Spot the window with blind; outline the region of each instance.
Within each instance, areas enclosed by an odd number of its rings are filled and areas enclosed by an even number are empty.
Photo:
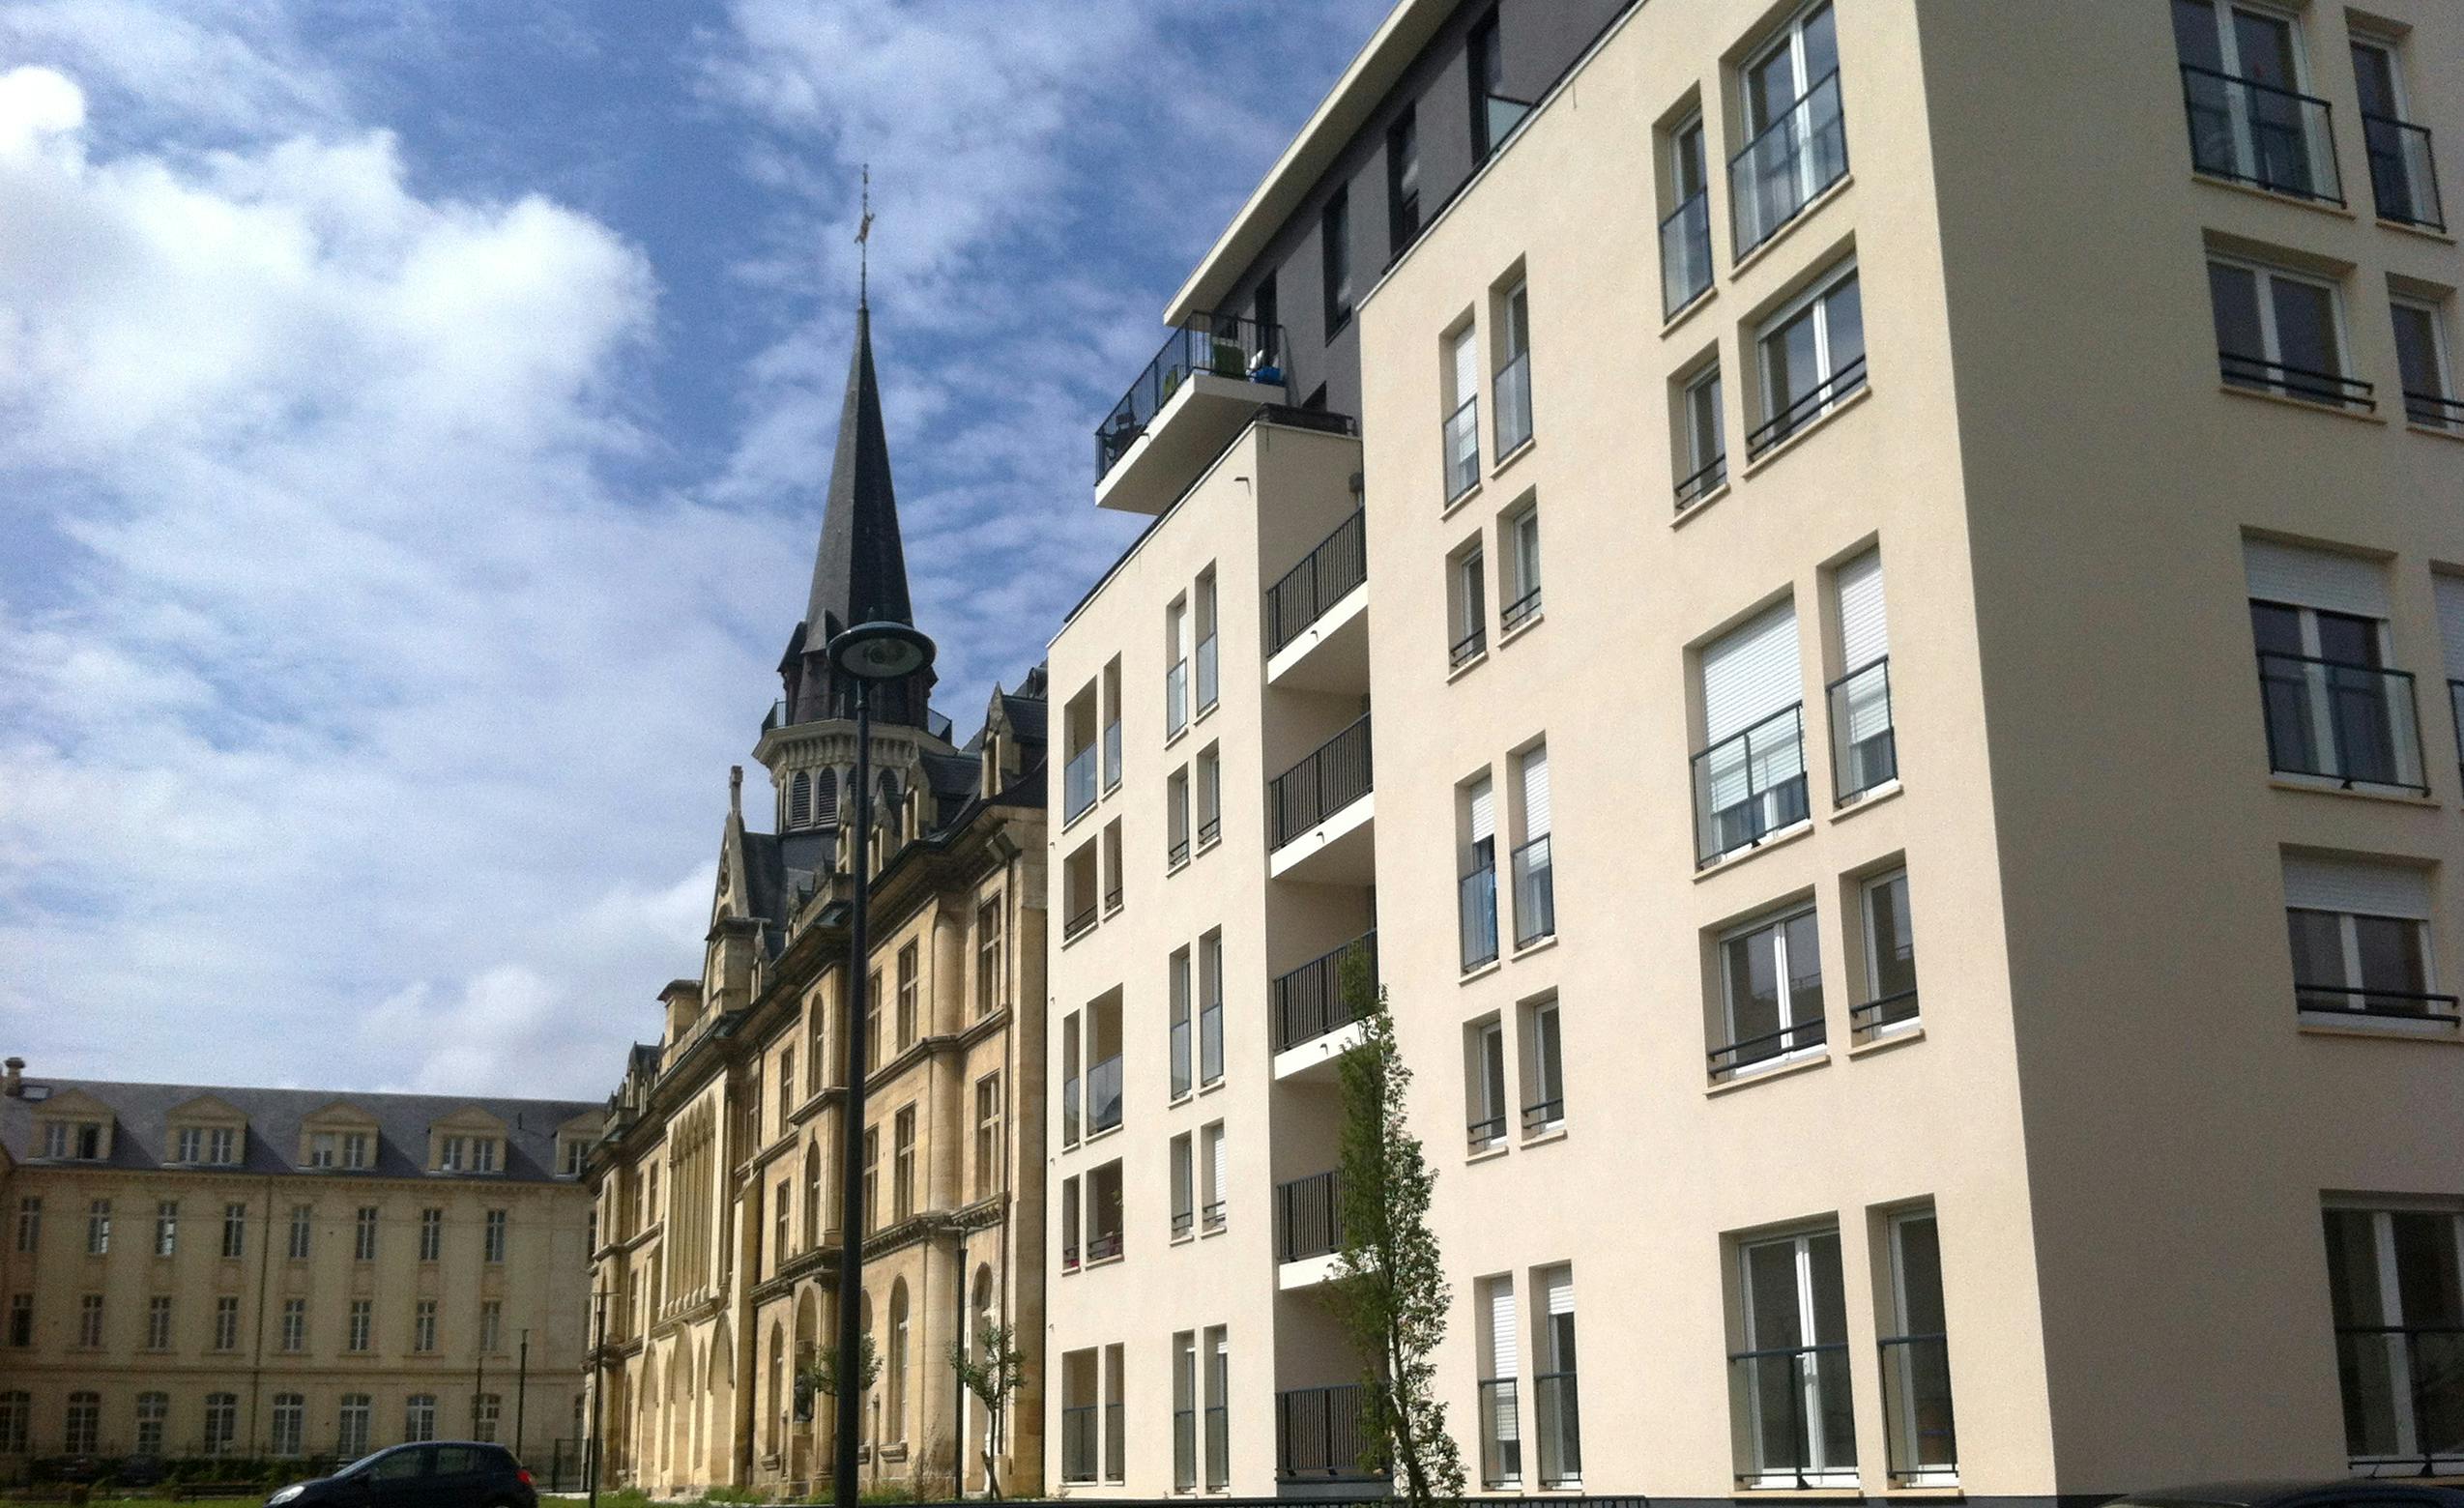
[[[2245,541],[2246,571],[2271,768],[2277,773],[2330,779],[2349,789],[2357,784],[2424,791],[2413,678],[2390,664],[2389,606],[2385,567],[2375,560],[2251,538]]]
[[[2283,858],[2283,883],[2297,1006],[2305,1018],[2343,1021],[2355,1020],[2450,1032],[2457,1028],[2456,996],[2437,993],[2429,937],[2429,884],[2427,872],[2412,866],[2290,856]]]
[[[1504,1146],[1507,1131],[1509,1109],[1504,1040],[1501,1019],[1492,1015],[1465,1027],[1465,1074],[1467,1144],[1474,1154]]]
[[[1536,1354],[1532,1382],[1539,1476],[1542,1487],[1552,1489],[1580,1486],[1581,1475],[1574,1290],[1571,1265],[1559,1265],[1534,1273],[1534,1285],[1541,1310],[1534,1338]]]
[[[1483,1486],[1493,1489],[1519,1485],[1522,1480],[1522,1441],[1520,1433],[1519,1362],[1516,1303],[1510,1275],[1482,1279],[1479,1287],[1480,1348],[1483,1361],[1477,1413],[1480,1436],[1480,1469]]]
[[[1555,935],[1550,771],[1547,747],[1543,742],[1517,757],[1518,782],[1522,802],[1523,841],[1514,852],[1512,867],[1517,945],[1521,948]]]
[[[1225,1122],[1217,1120],[1201,1127],[1200,1188],[1200,1214],[1203,1232],[1209,1233],[1221,1231],[1227,1224],[1229,1180],[1227,1133]]]
[[[1829,686],[1827,696],[1833,748],[1835,803],[1845,805],[1898,778],[1881,556],[1878,550],[1869,550],[1841,566],[1834,574],[1834,592],[1842,675]]]
[[[1694,759],[1693,782],[1696,810],[1698,863],[1707,864],[1806,820],[1809,815],[1803,747],[1802,685],[1794,604],[1783,601],[1704,646],[1697,658],[1705,746]]]
[[[1170,1237],[1176,1241],[1194,1234],[1196,1220],[1196,1175],[1194,1144],[1191,1133],[1182,1133],[1173,1138],[1170,1145],[1171,1201]]]
[[[1484,966],[1497,958],[1497,920],[1494,797],[1491,779],[1485,772],[1461,788],[1463,834],[1459,872],[1459,920],[1462,968],[1465,972]]]

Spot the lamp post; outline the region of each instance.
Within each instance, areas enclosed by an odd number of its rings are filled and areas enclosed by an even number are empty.
[[[847,1089],[842,1139],[842,1246],[839,1271],[833,1500],[837,1508],[855,1508],[858,1496],[856,1462],[860,1416],[858,1355],[864,1207],[859,1146],[866,1113],[869,857],[872,812],[869,696],[873,683],[912,678],[931,664],[936,650],[930,639],[908,624],[875,621],[852,626],[829,641],[826,652],[832,665],[854,681],[857,746],[855,783],[856,801],[852,853],[853,895],[848,971]]]

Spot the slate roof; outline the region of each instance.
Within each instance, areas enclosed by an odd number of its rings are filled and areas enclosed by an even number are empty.
[[[377,1123],[378,1146],[374,1168],[349,1171],[348,1176],[425,1178],[430,1124],[475,1108],[502,1119],[507,1128],[506,1167],[501,1174],[477,1175],[494,1182],[563,1182],[554,1175],[557,1132],[566,1121],[602,1113],[602,1102],[350,1092],[323,1089],[264,1088],[27,1078],[25,1088],[45,1098],[0,1097],[0,1143],[20,1167],[75,1166],[142,1171],[161,1168],[168,1146],[167,1123],[172,1111],[204,1095],[220,1100],[248,1118],[242,1165],[209,1172],[273,1174],[309,1172],[295,1165],[304,1119],[338,1103],[362,1113]],[[110,1157],[101,1164],[57,1162],[38,1157],[34,1122],[46,1107],[75,1090],[110,1108],[116,1122]]]
[[[839,435],[805,618],[808,632],[876,621],[913,623],[888,452],[870,341],[869,307],[858,305],[855,346],[840,422]]]

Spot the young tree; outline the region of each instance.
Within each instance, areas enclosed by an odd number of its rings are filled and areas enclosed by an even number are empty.
[[[797,1417],[807,1421],[812,1417],[814,1394],[826,1394],[835,1397],[841,1390],[841,1372],[838,1347],[826,1347],[821,1348],[810,1363],[799,1370],[795,1380]],[[878,1382],[881,1367],[871,1334],[858,1336],[851,1385],[859,1394]]]
[[[980,1327],[972,1355],[964,1340],[949,1343],[949,1362],[960,1382],[986,1409],[987,1429],[981,1451],[990,1496],[998,1500],[1000,1495],[997,1460],[1002,1439],[1006,1406],[1009,1396],[1025,1388],[1025,1358],[1015,1344],[1015,1327],[986,1322]]]
[[[1435,1176],[1407,1122],[1406,1101],[1411,1075],[1401,1058],[1385,992],[1374,983],[1367,948],[1355,947],[1340,966],[1340,989],[1363,1038],[1338,1059],[1344,1112],[1339,1168],[1340,1251],[1329,1304],[1364,1361],[1362,1468],[1395,1472],[1409,1501],[1419,1506],[1463,1495],[1464,1465],[1435,1390],[1432,1354],[1443,1338],[1450,1296],[1437,1242],[1427,1219]]]

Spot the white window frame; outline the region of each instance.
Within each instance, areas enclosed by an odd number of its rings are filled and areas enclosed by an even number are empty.
[[[1892,869],[1867,877],[1858,885],[1858,904],[1864,956],[1865,999],[1858,1003],[1870,1003],[1883,998],[1881,967],[1885,940],[1880,937],[1873,904],[1875,895],[1897,882],[1907,895],[1908,872],[1904,863]],[[1867,1040],[1876,1040],[1923,1029],[1921,985],[1917,1013],[1899,1021],[1869,1027],[1864,1034]],[[1908,912],[1913,950],[1913,910]]]
[[[1704,112],[1698,106],[1667,130],[1663,138],[1670,202],[1664,216],[1672,215],[1697,192],[1707,194],[1711,174],[1709,144]],[[1686,186],[1689,158],[1686,148],[1689,137],[1694,142],[1693,164],[1700,180],[1691,191]]]
[[[1688,467],[1680,481],[1693,479],[1715,463],[1727,460],[1725,437],[1725,411],[1722,365],[1716,357],[1684,381],[1680,393],[1681,422]],[[1703,432],[1697,421],[1697,408],[1705,398],[1705,390],[1709,390],[1710,437],[1718,446],[1716,453],[1706,451],[1702,444]],[[1704,496],[1716,487],[1702,488]]]
[[[1553,995],[1526,1004],[1521,1025],[1527,1086],[1522,1134],[1526,1141],[1553,1135],[1565,1129],[1565,1093],[1562,1021],[1559,999]],[[1528,1111],[1553,1101],[1557,1107],[1555,1115],[1535,1124],[1527,1119]],[[1547,1049],[1552,1041],[1556,1047],[1556,1061],[1551,1065]]]
[[[1802,1346],[1818,1346],[1811,1243],[1818,1236],[1829,1235],[1840,1241],[1841,1259],[1844,1263],[1844,1243],[1837,1228],[1827,1226],[1739,1243],[1736,1252],[1740,1310],[1748,1348],[1752,1348],[1755,1332],[1752,1254],[1779,1244],[1793,1248],[1797,1323]],[[1838,1376],[1826,1378],[1818,1365],[1809,1365],[1805,1373],[1806,1398],[1803,1416],[1807,1421],[1807,1455],[1812,1458],[1802,1471],[1766,1472],[1751,1477],[1749,1485],[1756,1489],[1793,1489],[1801,1475],[1808,1486],[1821,1488],[1852,1487],[1858,1484],[1858,1465],[1853,1458],[1841,1466],[1821,1461],[1825,1442],[1816,1422],[1822,1417],[1820,1401],[1824,1387],[1852,1389],[1852,1355],[1840,1357],[1833,1367]],[[1761,1410],[1754,1406],[1750,1390],[1746,1400],[1751,1449],[1757,1464],[1768,1458],[1761,1436]]]
[[[2355,370],[2350,342],[2350,321],[2342,287],[2336,279],[2285,268],[2272,263],[2210,249],[2206,257],[2207,264],[2246,271],[2253,275],[2261,337],[2261,358],[2273,366],[2282,367],[2284,362],[2271,285],[2276,278],[2326,291],[2329,296],[2329,308],[2339,369],[2332,376],[2350,381]],[[2274,392],[2286,387],[2280,380],[2268,376],[2259,384],[2263,391]]]
[[[1201,1235],[1220,1233],[1228,1225],[1228,1191],[1218,1174],[1218,1163],[1226,1157],[1227,1125],[1223,1119],[1206,1122],[1200,1128],[1195,1155],[1198,1197],[1198,1223]]]
[[[1539,506],[1536,498],[1508,512],[1501,520],[1499,530],[1503,558],[1501,562],[1501,594],[1512,592],[1501,603],[1500,614],[1522,604],[1526,596],[1533,599],[1511,627],[1501,629],[1501,633],[1516,633],[1536,622],[1542,614],[1541,542]]]
[[[1789,53],[1791,77],[1794,96],[1790,107],[1803,101],[1812,87],[1821,80],[1809,77],[1805,42],[1806,22],[1819,11],[1833,8],[1833,0],[1812,0],[1780,25],[1766,44],[1751,52],[1738,67],[1739,141],[1749,141],[1758,133],[1754,122],[1753,75],[1783,49]],[[1834,35],[1836,40],[1837,14],[1834,10]]]
[[[1491,1124],[1495,1128],[1470,1150],[1476,1155],[1505,1146],[1516,1116],[1505,1068],[1503,1016],[1493,1016],[1472,1025],[1472,1081],[1467,1087],[1469,1106],[1478,1115],[1474,1124]]]
[[[1779,1030],[1791,1031],[1821,1016],[1800,1017],[1796,1012],[1788,967],[1786,924],[1802,916],[1818,915],[1817,904],[1810,900],[1762,914],[1719,933],[1715,939],[1720,965],[1722,1021],[1726,1039],[1721,1046],[1733,1047],[1740,1041],[1735,1011],[1737,983],[1730,968],[1728,943],[1767,929],[1775,932],[1775,980],[1779,993],[1781,1018]],[[1826,1056],[1829,1050],[1827,1031],[1824,1041],[1786,1049],[1750,1063],[1733,1064],[1721,1071],[1724,1083],[1753,1077],[1786,1065]]]
[[[1203,852],[1221,841],[1222,758],[1220,744],[1210,744],[1206,749],[1202,750],[1195,765],[1195,785],[1197,807],[1197,824],[1192,855]]]
[[[1183,1132],[1171,1138],[1170,1155],[1171,1226],[1168,1239],[1177,1241],[1194,1238],[1197,1223],[1197,1178],[1194,1133]]]
[[[1906,1289],[1906,1264],[1903,1241],[1904,1231],[1912,1223],[1922,1221],[1935,1225],[1938,1262],[1940,1219],[1930,1204],[1893,1212],[1885,1221],[1892,1308],[1892,1335],[1905,1337],[1915,1334]],[[1929,1488],[1956,1487],[1959,1480],[1956,1463],[1945,1469],[1917,1468],[1894,1479],[1893,1486],[1902,1488]],[[1908,1460],[1915,1461],[1916,1420],[1911,1416],[1887,1417],[1886,1427],[1900,1443]],[[1912,1394],[1902,1400],[1913,1406]],[[1885,1406],[1889,1413],[1889,1398],[1886,1391]]]
[[[1783,408],[1801,399],[1801,392],[1783,405],[1774,390],[1770,351],[1773,342],[1799,315],[1812,311],[1815,347],[1815,373],[1803,392],[1809,393],[1829,386],[1838,376],[1831,349],[1829,296],[1847,282],[1859,281],[1860,325],[1863,311],[1859,258],[1852,254],[1828,269],[1809,286],[1761,320],[1755,327],[1754,345],[1762,420],[1766,425],[1779,418]],[[1818,406],[1788,420],[1788,437],[1794,436],[1840,406],[1845,395],[1833,391]]]
[[[2391,312],[2396,308],[2408,309],[2424,315],[2429,331],[2431,358],[2439,388],[2435,396],[2453,402],[2457,397],[2454,373],[2449,342],[2445,310],[2441,302],[2414,296],[2390,294]],[[2407,407],[2407,422],[2453,433],[2464,421],[2440,415],[2426,420],[2413,416]],[[2406,395],[2399,390],[2399,398]]]
[[[2427,993],[2437,993],[2438,981],[2429,922],[2426,918],[2344,911],[2327,911],[2314,907],[2287,906],[2287,912],[2333,917],[2336,923],[2344,976],[2336,981],[2296,979],[2297,994],[2305,982],[2323,990],[2339,987],[2353,994],[2370,994],[2362,983],[2362,962],[2357,924],[2362,917],[2400,923],[2408,927]],[[2424,1030],[2442,1034],[2451,1029],[2447,1018],[2426,1020],[2417,1028],[2411,1023],[2384,1017],[2356,1018],[2349,1012],[2329,1008],[2313,1008],[2305,1004],[2300,1012],[2305,1021],[2334,1024],[2363,1020],[2374,1029]]]
[[[2332,1203],[2326,1206],[2330,1210],[2369,1216],[2373,1238],[2374,1277],[2381,1299],[2380,1324],[2392,1328],[2403,1328],[2402,1294],[2396,1277],[2396,1258],[2392,1218],[2396,1210],[2358,1204]],[[2406,1366],[2409,1374],[2388,1378],[2396,1434],[2396,1450],[2392,1455],[2350,1458],[2353,1466],[2421,1463],[2422,1458],[2418,1420],[2414,1417],[2408,1353],[2399,1356],[2391,1347],[2387,1358],[2392,1367]],[[2459,1252],[2464,1252],[2464,1211],[2421,1210],[2406,1213],[2446,1213],[2457,1223],[2456,1239]],[[2464,1464],[2464,1456],[2449,1455],[2438,1458],[2430,1464],[2443,1473]]]

